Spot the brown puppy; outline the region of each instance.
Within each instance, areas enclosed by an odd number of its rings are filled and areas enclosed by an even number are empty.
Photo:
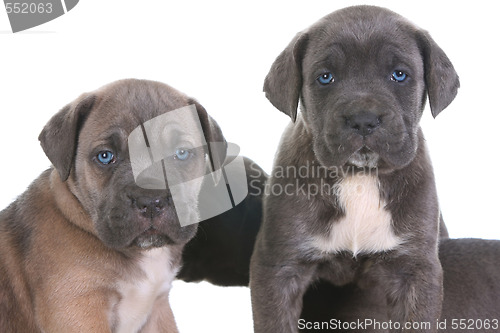
[[[380,289],[386,299],[388,318],[396,323],[392,332],[398,332],[416,322],[435,322],[439,317],[442,305],[442,270],[438,255],[439,223],[440,217],[433,172],[425,141],[419,123],[428,96],[432,113],[435,117],[453,101],[459,85],[458,76],[447,56],[428,34],[394,12],[378,7],[358,6],[343,9],[330,14],[297,35],[272,65],[264,84],[266,96],[276,108],[290,116],[293,121],[284,132],[269,182],[270,192],[264,198],[263,220],[251,259],[250,278],[255,333],[274,332],[296,332],[304,293],[315,280],[324,279],[338,286],[353,283],[363,287]],[[434,328],[409,330],[413,332],[436,332]]]
[[[194,185],[182,187],[182,195],[172,198],[172,186],[165,185],[165,178],[158,182],[154,173],[134,174],[132,162],[139,163],[129,150],[133,130],[147,132],[149,140],[143,148],[151,153],[155,145],[166,145],[174,149],[165,153],[160,163],[172,178],[191,180],[205,174],[206,166],[219,167],[226,156],[224,149],[208,151],[207,146],[215,142],[226,144],[220,129],[197,102],[166,85],[157,82],[137,80],[122,80],[83,95],[65,107],[50,120],[40,135],[42,147],[54,166],[34,181],[27,191],[0,214],[0,332],[177,332],[168,298],[170,285],[179,267],[183,245],[196,233],[196,224],[181,227],[178,216],[188,217],[197,222],[197,204],[192,204],[201,189],[201,181],[193,181]],[[162,115],[173,115],[173,110],[177,116],[152,131],[147,122]]]

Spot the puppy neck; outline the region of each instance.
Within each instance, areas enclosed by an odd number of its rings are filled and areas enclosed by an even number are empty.
[[[70,222],[86,231],[95,235],[97,234],[91,219],[89,215],[87,214],[78,200],[68,187],[68,183],[62,181],[57,170],[53,169],[50,176],[50,186],[57,206],[66,219],[68,219]]]

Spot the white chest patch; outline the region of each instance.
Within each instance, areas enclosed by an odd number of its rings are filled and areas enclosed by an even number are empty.
[[[331,221],[331,229],[327,235],[315,236],[312,240],[312,246],[320,251],[330,253],[337,253],[343,251],[350,251],[355,256],[362,253],[366,254],[386,251],[394,249],[404,241],[395,235],[392,229],[392,218],[390,212],[385,209],[385,202],[380,198],[378,178],[370,175],[357,175],[345,179],[339,184],[338,199],[340,205],[344,210],[345,216],[339,220]]]
[[[155,300],[161,295],[168,294],[173,280],[177,272],[171,268],[171,255],[168,247],[162,247],[145,251],[139,265],[145,275],[139,279],[122,280],[118,284],[118,291],[121,295],[121,298],[116,306],[117,326],[114,332],[119,333],[136,333],[146,322],[152,311]]]

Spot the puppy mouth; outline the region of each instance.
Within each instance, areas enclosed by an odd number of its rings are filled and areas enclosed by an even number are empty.
[[[143,232],[137,237],[134,239],[133,244],[138,247],[142,249],[147,249],[155,247],[162,247],[168,245],[172,245],[176,243],[169,237],[163,233],[156,229],[151,227]]]
[[[348,163],[359,168],[377,168],[380,159],[380,155],[369,148],[365,145],[354,152],[348,159]]]

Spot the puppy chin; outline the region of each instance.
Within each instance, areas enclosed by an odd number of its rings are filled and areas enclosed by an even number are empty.
[[[354,152],[348,159],[348,163],[355,166],[359,168],[368,168],[373,169],[378,167],[380,158],[379,154],[371,150],[365,146]]]
[[[173,245],[175,242],[166,235],[161,234],[157,231],[153,229],[149,229],[141,234],[134,240],[133,245],[134,245],[142,249],[148,249],[156,247],[162,247],[168,245]]]

